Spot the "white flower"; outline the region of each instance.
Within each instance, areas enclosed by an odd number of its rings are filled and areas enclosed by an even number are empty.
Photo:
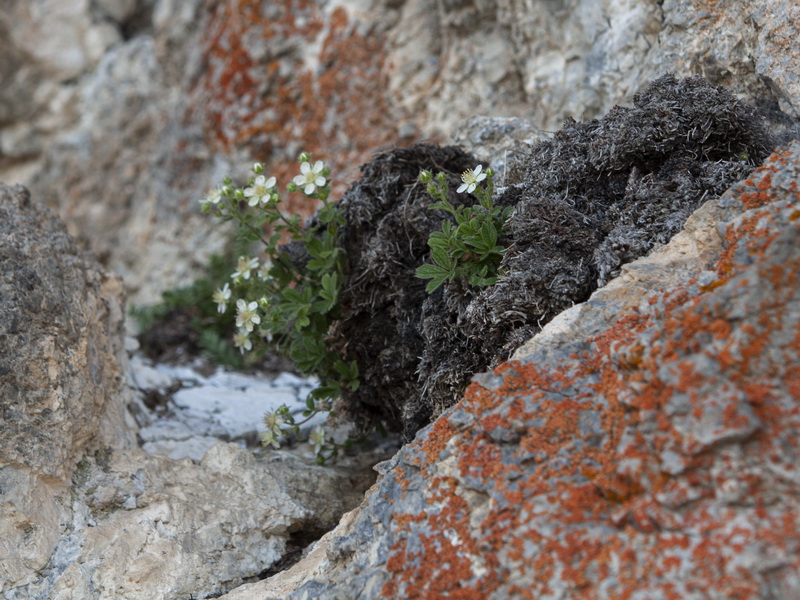
[[[314,193],[317,187],[323,187],[326,183],[326,178],[320,174],[324,167],[323,162],[318,160],[312,168],[309,162],[301,162],[301,174],[294,177],[293,181],[297,186],[302,187],[305,194],[310,195]]]
[[[212,187],[207,192],[206,197],[202,198],[200,201],[202,205],[211,205],[209,204],[217,205],[220,201],[223,195],[224,188],[220,188]]]
[[[318,425],[312,429],[309,435],[309,441],[314,447],[314,451],[315,457],[319,455],[323,446],[325,442],[325,432],[322,426]]]
[[[261,319],[257,312],[258,308],[257,302],[253,301],[248,304],[244,299],[239,299],[236,304],[237,308],[236,325],[238,327],[245,330],[249,333],[253,331],[255,325],[260,324]]]
[[[278,438],[273,430],[268,430],[263,432],[261,436],[263,446],[271,445],[273,448],[278,449],[280,448],[280,444]]]
[[[271,268],[271,264],[268,262],[263,262],[258,269],[258,277],[262,280],[266,281],[270,279],[269,272]]]
[[[265,425],[269,431],[273,431],[276,435],[280,435],[282,431],[282,427],[286,424],[284,419],[277,411],[266,414],[264,418]]]
[[[238,260],[237,267],[237,271],[232,274],[230,278],[235,279],[242,278],[246,280],[250,279],[251,271],[258,268],[258,260],[255,258],[249,258],[242,255]]]
[[[246,351],[252,350],[252,342],[249,338],[247,331],[240,330],[234,335],[233,340],[235,346],[239,349],[242,354]]]
[[[461,178],[463,182],[461,186],[457,189],[457,193],[461,193],[465,191],[468,193],[472,193],[476,188],[479,182],[483,181],[486,177],[486,173],[482,173],[482,165],[478,165],[474,170],[470,169],[467,170],[462,173]]]
[[[268,201],[271,194],[269,190],[275,187],[276,179],[274,176],[266,178],[262,175],[258,175],[254,180],[252,186],[245,189],[244,192],[244,196],[249,199],[248,204],[253,207],[260,203],[264,204]]]
[[[227,302],[231,297],[231,291],[227,282],[222,288],[217,288],[213,294],[212,298],[215,303],[217,303],[217,309],[219,313],[224,313],[226,309]]]

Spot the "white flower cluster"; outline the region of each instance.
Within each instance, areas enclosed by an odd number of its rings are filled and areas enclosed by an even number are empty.
[[[236,332],[232,341],[242,354],[253,349],[255,337],[271,341],[274,333],[282,330],[277,315],[280,310],[280,297],[272,295],[275,283],[270,275],[273,265],[268,261],[261,261],[256,257],[240,256],[230,280],[213,292],[212,299],[221,315],[227,311],[229,303],[234,303],[236,310],[235,320]],[[249,227],[249,233],[261,238],[267,246],[266,256],[274,257],[275,239],[280,239],[280,227],[268,243],[263,236],[265,223],[278,224],[285,230],[297,226],[299,217],[285,218],[276,207],[280,201],[276,177],[264,175],[264,165],[255,162],[247,186],[238,188],[227,177],[220,187],[210,189],[200,201],[203,212],[211,211],[228,220],[236,218]],[[300,171],[286,188],[290,192],[301,191],[307,196],[327,202],[330,186],[328,178],[329,171],[321,160],[312,163],[309,155],[304,153],[299,156]],[[281,440],[288,432],[299,432],[299,424],[286,406],[265,416],[266,431],[262,435],[263,444],[279,449]],[[325,431],[322,426],[316,426],[310,431],[308,439],[318,460],[324,462],[324,451],[326,447]],[[234,290],[241,292],[242,297],[234,299]],[[255,300],[259,293],[267,294]],[[314,409],[312,415],[321,410]]]
[[[266,446],[271,446],[276,449],[280,449],[280,442],[284,435],[293,428],[295,424],[293,418],[288,412],[283,414],[279,411],[274,411],[265,414],[264,418],[265,430],[261,435],[262,444]],[[323,425],[317,425],[310,432],[308,436],[308,443],[313,446],[315,456],[320,456],[326,443],[326,433]]]
[[[276,449],[280,448],[280,440],[283,435],[283,429],[287,424],[284,418],[276,411],[265,414],[264,421],[267,429],[261,434],[262,444],[266,446],[269,445]]]
[[[258,302],[239,298],[235,303],[237,311],[236,320],[237,331],[233,338],[234,344],[242,353],[252,350],[253,346],[250,335],[262,321],[262,316],[258,310],[265,311],[269,306],[269,300],[263,296]],[[269,276],[269,263],[260,264],[257,258],[243,256],[238,259],[237,269],[231,276],[235,284],[249,280],[255,271],[259,279],[266,280]],[[232,290],[227,282],[220,288],[216,288],[211,299],[217,304],[217,311],[222,314],[226,312],[228,303],[232,297]],[[268,339],[272,339],[271,332],[261,330],[257,333]]]

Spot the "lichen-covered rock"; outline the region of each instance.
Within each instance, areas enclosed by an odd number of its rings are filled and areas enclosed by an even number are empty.
[[[381,468],[382,476],[363,505],[323,539],[304,561],[276,577],[229,594],[225,600],[406,597],[423,598],[629,598],[670,597],[694,599],[791,598],[800,595],[800,548],[798,406],[800,399],[800,141],[773,154],[752,176],[717,200],[704,214],[730,217],[718,226],[722,238],[713,244],[714,221],[692,224],[697,256],[687,262],[685,238],[673,252],[669,244],[655,254],[672,254],[671,260],[640,258],[648,292],[621,312],[607,306],[594,336],[587,338],[580,321],[573,336],[567,323],[558,323],[561,334],[546,339],[472,383],[463,399]],[[667,288],[659,286],[658,264],[694,264],[697,268],[664,273]],[[604,289],[593,300],[602,308]],[[591,305],[581,315],[591,318]]]

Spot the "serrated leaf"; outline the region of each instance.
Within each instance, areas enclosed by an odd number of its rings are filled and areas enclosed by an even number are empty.
[[[447,277],[437,277],[432,279],[426,286],[426,292],[431,293],[440,287],[447,279]]]
[[[441,248],[445,249],[449,246],[450,242],[450,237],[443,232],[434,232],[429,235],[428,241],[428,245],[432,248]]]
[[[496,243],[497,237],[497,231],[494,225],[489,221],[487,221],[482,224],[480,231],[480,236],[485,248],[489,249],[494,247]]]
[[[312,304],[312,308],[315,313],[321,314],[325,314],[329,312],[333,307],[335,303],[334,301],[329,299],[330,300],[320,300]]]
[[[416,269],[416,277],[423,279],[429,279],[437,277],[445,277],[448,275],[449,271],[439,266],[430,264],[423,264]]]
[[[433,259],[436,264],[444,269],[449,272],[453,266],[453,259],[447,251],[441,248],[433,248],[431,251],[431,255]]]

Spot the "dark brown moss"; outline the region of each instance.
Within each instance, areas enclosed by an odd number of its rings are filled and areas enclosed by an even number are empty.
[[[343,317],[333,330],[329,344],[360,365],[362,387],[342,399],[343,410],[363,423],[382,422],[410,437],[434,416],[459,399],[472,375],[496,365],[558,313],[582,300],[618,273],[621,265],[643,255],[678,232],[689,215],[705,201],[718,196],[762,161],[774,143],[757,113],[723,88],[713,87],[700,78],[681,80],[665,75],[634,99],[632,108],[615,107],[605,118],[585,123],[568,122],[551,140],[534,146],[515,168],[526,173],[524,180],[499,192],[496,204],[516,207],[508,224],[508,250],[502,265],[506,274],[491,288],[470,288],[462,281],[449,282],[428,297],[413,271],[428,258],[428,234],[440,228],[444,214],[428,210],[431,200],[417,180],[420,169],[448,172],[454,189],[460,172],[476,165],[475,159],[455,148],[421,145],[382,154],[364,167],[362,178],[348,190],[340,205],[348,220],[343,242],[349,259],[349,275],[342,297]],[[455,203],[474,202],[462,194],[451,199]]]

